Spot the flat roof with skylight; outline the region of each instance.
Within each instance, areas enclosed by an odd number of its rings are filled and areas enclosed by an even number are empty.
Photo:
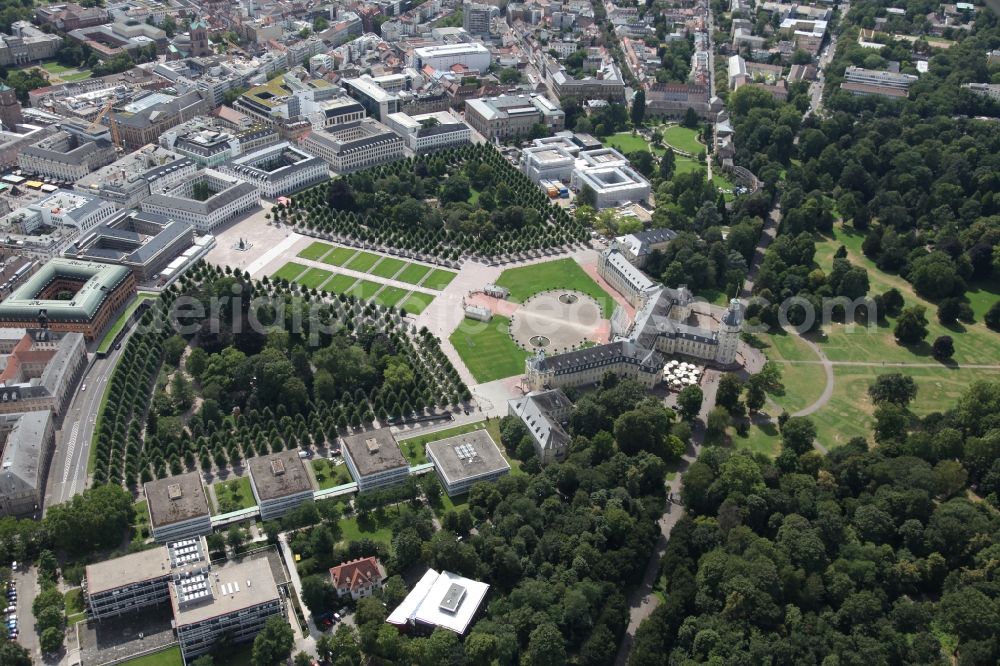
[[[467,492],[475,482],[494,480],[510,472],[510,466],[487,431],[483,429],[428,443],[426,449],[428,457],[434,464],[437,472],[449,496]]]

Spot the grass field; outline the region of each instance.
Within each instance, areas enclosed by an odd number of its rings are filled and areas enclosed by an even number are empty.
[[[379,255],[363,251],[359,251],[344,267],[361,272],[368,272],[380,260],[381,256]]]
[[[381,261],[369,272],[373,275],[384,278],[391,278],[403,268],[408,263],[400,259],[389,257],[383,257]]]
[[[691,172],[699,169],[707,173],[706,167],[696,160],[685,156],[677,155],[675,158],[675,174],[681,174]]]
[[[214,489],[217,500],[217,513],[223,513],[251,507],[257,503],[254,497],[248,477],[241,477],[215,484]]]
[[[317,288],[329,279],[333,274],[329,271],[318,268],[309,268],[302,276],[298,278],[297,282],[303,286],[309,289]]]
[[[131,660],[122,663],[121,666],[183,666],[183,661],[179,645],[165,650]]]
[[[701,153],[705,152],[705,146],[697,140],[699,133],[697,130],[677,125],[673,125],[663,130],[663,141],[674,148],[691,154],[696,156]]]
[[[116,337],[126,324],[129,318],[143,302],[159,298],[156,294],[142,292],[130,303],[115,322],[108,330],[98,347],[98,353],[107,353]]]
[[[508,333],[509,319],[495,314],[491,322],[486,323],[463,320],[450,337],[451,342],[469,370],[478,382],[487,382],[519,374],[524,371],[524,362],[529,354],[518,347]]]
[[[1000,279],[995,278],[989,282],[974,282],[970,285],[970,290],[966,292],[966,297],[972,308],[977,321],[981,321],[986,313],[993,304],[1000,300]]]
[[[364,280],[358,280],[354,287],[352,287],[349,293],[357,298],[364,300],[371,300],[377,292],[384,286],[380,283]]]
[[[314,471],[320,490],[346,484],[351,482],[351,477],[346,465],[344,464],[333,466],[329,460],[321,458],[315,458],[311,463],[313,467]]]
[[[408,290],[399,287],[386,286],[376,296],[376,302],[386,307],[396,306],[407,294]]]
[[[338,294],[347,293],[357,281],[355,277],[342,274],[334,274],[323,286],[324,290]]]
[[[41,68],[47,72],[56,74],[60,74],[65,72],[74,71],[74,68],[64,66],[56,62],[49,62],[41,65]]]
[[[64,74],[60,75],[61,79],[66,82],[75,82],[91,78],[93,76],[92,71],[86,70],[84,71],[80,71],[69,74]]]
[[[434,299],[429,295],[418,292],[414,292],[399,305],[408,313],[414,315],[418,315],[426,309]]]
[[[780,451],[780,437],[776,425],[773,423],[762,426],[752,425],[746,437],[737,434],[734,428],[729,429],[732,445],[736,448],[742,448],[771,457],[777,456]]]
[[[402,453],[411,466],[423,464],[429,462],[426,456],[424,446],[414,441],[415,442],[399,442],[400,449]]]
[[[456,276],[455,272],[442,269],[434,269],[424,280],[421,285],[429,289],[440,290],[445,289]]]
[[[294,262],[288,262],[272,275],[273,278],[282,279],[289,281],[293,281],[306,270],[307,266]]]
[[[324,263],[336,266],[342,266],[357,252],[355,249],[346,247],[335,247],[329,254],[322,259],[323,263]]]
[[[417,285],[431,269],[428,267],[423,265],[411,263],[404,268],[395,279],[399,281]]]
[[[382,521],[378,521],[374,515],[368,515],[342,519],[339,524],[342,536],[342,541],[347,542],[368,539],[383,543],[388,547],[392,540],[391,518],[387,515]]]
[[[634,135],[630,132],[620,132],[606,138],[603,142],[607,145],[616,148],[619,152],[626,153],[641,151],[650,152],[659,155],[666,151],[663,148],[649,144],[642,136]]]
[[[306,248],[299,252],[296,256],[306,259],[317,261],[333,248],[332,246],[326,243],[317,241],[312,243]]]
[[[614,300],[572,259],[567,258],[505,270],[497,280],[497,285],[509,288],[512,301],[522,302],[534,294],[551,289],[572,289],[591,295],[601,304],[603,318],[609,318],[614,308]]]

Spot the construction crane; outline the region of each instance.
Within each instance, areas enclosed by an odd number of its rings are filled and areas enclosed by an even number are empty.
[[[112,109],[115,100],[113,99],[108,101],[88,127],[87,132],[92,131],[101,125],[101,121]],[[122,151],[122,145],[118,128],[112,117],[109,122],[113,143],[117,151]]]

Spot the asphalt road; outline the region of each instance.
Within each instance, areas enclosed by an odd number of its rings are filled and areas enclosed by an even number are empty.
[[[112,350],[105,359],[95,359],[82,379],[63,421],[61,430],[56,432],[56,447],[50,468],[44,504],[46,508],[69,500],[74,495],[86,489],[88,480],[87,464],[91,442],[100,401],[108,381],[122,350]]]

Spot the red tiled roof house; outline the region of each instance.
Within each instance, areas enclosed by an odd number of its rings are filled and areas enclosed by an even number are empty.
[[[377,558],[369,557],[350,561],[329,569],[332,583],[339,597],[349,594],[355,600],[370,596],[381,588],[387,577],[385,569]]]

